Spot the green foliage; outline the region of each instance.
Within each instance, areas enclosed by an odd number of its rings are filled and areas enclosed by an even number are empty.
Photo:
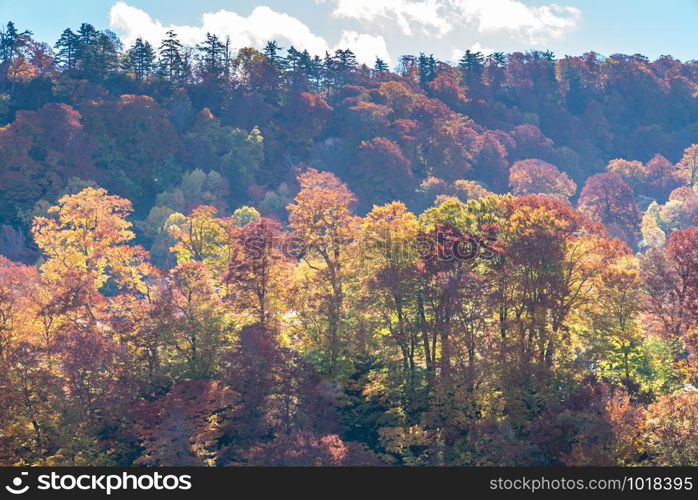
[[[236,225],[240,226],[244,226],[253,221],[259,220],[260,216],[259,212],[253,207],[244,206],[237,209],[233,212],[232,217],[235,221]]]

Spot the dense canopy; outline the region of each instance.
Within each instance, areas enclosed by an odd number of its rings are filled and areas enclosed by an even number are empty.
[[[697,465],[698,370],[698,62],[589,53],[557,59],[550,51],[484,55],[468,51],[456,66],[424,54],[403,56],[393,72],[379,59],[373,69],[357,63],[351,48],[319,56],[270,42],[262,51],[231,46],[211,33],[195,47],[184,47],[172,30],[157,48],[141,39],[125,48],[114,34],[84,23],[49,46],[9,23],[0,32],[0,465]]]

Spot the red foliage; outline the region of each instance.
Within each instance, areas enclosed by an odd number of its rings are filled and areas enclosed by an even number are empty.
[[[403,154],[399,146],[391,140],[381,137],[376,137],[369,141],[364,141],[360,144],[357,156],[358,163],[352,170],[352,180],[363,200],[371,200],[371,203],[383,203],[408,196],[415,187],[415,181],[411,169],[411,163]]]
[[[254,310],[261,324],[274,312],[270,310],[270,295],[280,287],[281,276],[288,261],[288,257],[281,249],[283,235],[279,222],[263,217],[258,220],[252,221],[240,228],[236,226],[232,229],[233,247],[224,282],[232,286],[229,296],[237,305]]]
[[[512,132],[512,136],[516,144],[515,151],[511,155],[519,159],[534,158],[540,158],[546,160],[552,159],[553,149],[553,141],[545,136],[537,126],[533,125],[519,125],[514,128]]]
[[[621,390],[588,378],[583,385],[564,400],[551,406],[531,424],[531,439],[545,455],[544,463],[549,463],[572,466],[606,466],[619,465],[636,458],[637,450],[633,448],[634,441],[638,439],[643,416],[642,409],[631,404],[626,394]]]
[[[641,217],[637,206],[634,201],[632,189],[615,173],[601,173],[588,178],[583,188],[578,202],[579,210],[587,216],[594,222],[604,224],[611,235],[618,237],[632,245],[636,243],[639,230]]]
[[[659,200],[665,200],[671,191],[680,186],[682,182],[675,173],[674,165],[663,156],[657,153],[645,166],[646,176],[646,185],[644,188],[648,195]]]
[[[452,109],[456,110],[460,109],[469,102],[465,89],[461,84],[461,76],[455,68],[449,67],[439,72],[435,79],[427,84],[432,96],[437,98],[446,104]]]
[[[516,162],[511,168],[509,176],[509,182],[512,189],[512,194],[516,195],[535,194],[547,194],[565,199],[571,197],[576,192],[576,184],[565,174],[559,171],[555,166],[541,160],[530,159]]]
[[[284,110],[283,123],[288,124],[289,128],[287,135],[286,133],[287,140],[294,143],[309,144],[319,135],[321,134],[333,110],[321,95],[313,94],[306,92],[291,95],[288,103]]]
[[[43,196],[54,197],[62,190],[71,177],[100,180],[91,157],[94,150],[94,142],[84,131],[80,113],[66,104],[47,104],[36,111],[19,111],[13,123],[0,129],[0,200],[2,217],[13,219],[16,215],[13,209],[20,208],[28,209]]]
[[[168,117],[167,113],[152,97],[141,95],[122,95],[118,101],[105,101],[91,103],[83,109],[85,128],[90,134],[101,139],[100,167],[111,171],[106,187],[114,186],[117,191],[123,191],[126,185],[134,183],[141,192],[148,192],[154,189],[153,179],[155,169],[159,168],[178,150],[180,139]]]
[[[322,436],[307,432],[297,431],[290,434],[278,436],[272,443],[258,445],[252,448],[249,453],[250,465],[269,466],[374,466],[381,464],[380,460],[364,446],[358,443],[344,442],[338,435],[326,435]]]
[[[213,441],[220,436],[210,418],[215,412],[228,406],[231,395],[230,391],[217,382],[195,380],[176,383],[167,394],[154,400],[141,402],[133,410],[132,415],[135,420],[135,428],[141,445],[144,449],[141,455],[133,464],[139,465],[160,466],[202,466],[213,457],[213,450],[209,448]]]

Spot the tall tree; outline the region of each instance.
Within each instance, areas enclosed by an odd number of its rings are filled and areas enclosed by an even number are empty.
[[[204,74],[210,75],[217,78],[223,76],[226,70],[226,58],[227,50],[226,43],[222,42],[216,34],[207,33],[205,41],[197,45],[197,50],[199,51],[201,63],[201,68]]]
[[[275,39],[271,41],[267,42],[263,50],[264,55],[268,58],[269,62],[275,67],[279,67],[282,61],[282,57],[278,54],[285,49],[279,45]]]
[[[168,30],[159,48],[159,69],[160,73],[166,76],[169,81],[173,82],[182,83],[187,78],[183,49],[183,47],[176,34],[173,30]]]
[[[61,33],[61,36],[54,46],[58,50],[57,57],[58,62],[68,71],[74,71],[77,67],[80,47],[79,49],[80,37],[69,28],[68,28]]]
[[[31,38],[31,32],[27,30],[20,32],[16,28],[14,23],[10,21],[5,27],[0,28],[0,76],[3,81],[7,79],[10,68],[19,55],[21,51],[27,47]]]
[[[349,246],[358,225],[358,220],[349,207],[357,200],[347,186],[331,173],[309,169],[298,177],[301,189],[293,202],[288,207],[290,224],[295,236],[301,241],[306,250],[303,260],[317,278],[326,296],[327,305],[326,346],[330,371],[334,371],[342,349],[341,339],[343,331],[345,288],[347,277],[346,263]]]
[[[107,77],[118,68],[118,59],[122,48],[121,43],[117,36],[112,32],[108,30],[103,32],[98,31],[93,25],[86,23],[82,23],[77,33],[78,39],[77,59],[80,71],[86,79],[97,80],[101,80]]]
[[[632,245],[636,244],[641,218],[639,211],[633,197],[632,189],[615,173],[601,173],[588,178],[582,190],[578,203],[579,210],[596,223],[604,224],[611,234],[624,240]]]
[[[58,205],[50,208],[47,217],[39,217],[34,220],[32,231],[35,241],[47,259],[41,268],[43,276],[51,281],[64,282],[71,279],[83,278],[88,287],[98,290],[112,279],[117,287],[129,290],[143,291],[143,280],[150,271],[150,266],[145,263],[146,253],[142,248],[127,245],[136,236],[131,230],[132,225],[125,217],[133,210],[129,201],[107,193],[104,189],[87,188],[77,194],[65,196],[59,200]]]
[[[380,74],[389,72],[389,68],[386,62],[382,59],[377,57],[374,66],[374,70],[378,73]]]
[[[575,194],[576,190],[576,185],[566,174],[559,171],[555,166],[541,160],[523,160],[514,163],[510,169],[509,178],[509,183],[512,189],[512,193],[517,196],[531,194],[546,194],[558,197],[563,199],[567,199]]]
[[[678,175],[689,187],[694,188],[698,180],[698,144],[694,144],[684,150],[684,155],[676,166]]]
[[[284,284],[283,279],[287,277],[289,256],[285,254],[282,248],[283,242],[281,228],[278,222],[265,218],[261,218],[249,222],[241,227],[235,226],[232,230],[232,250],[224,281],[230,288],[229,298],[237,308],[254,312],[259,323],[264,325],[279,312],[280,299]]]
[[[139,37],[125,55],[125,69],[132,71],[137,81],[145,79],[153,71],[155,66],[156,56],[155,52],[151,44]]]

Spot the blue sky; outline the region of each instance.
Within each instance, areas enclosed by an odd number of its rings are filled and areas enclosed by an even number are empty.
[[[235,47],[247,45],[260,46],[267,38],[276,38],[285,46],[291,45],[318,53],[348,45],[355,47],[361,60],[369,61],[378,55],[394,63],[401,54],[423,51],[449,61],[468,48],[504,51],[550,48],[558,55],[576,55],[592,50],[608,55],[615,53],[642,53],[653,59],[666,53],[683,60],[698,59],[698,0],[332,0],[198,0],[194,1],[164,0],[0,0],[0,22],[12,20],[21,28],[30,28],[38,39],[53,43],[65,27],[76,27],[85,20],[102,29],[111,28],[128,44],[139,35],[156,43],[165,29],[174,26],[186,43],[195,43],[207,30],[230,36]]]

